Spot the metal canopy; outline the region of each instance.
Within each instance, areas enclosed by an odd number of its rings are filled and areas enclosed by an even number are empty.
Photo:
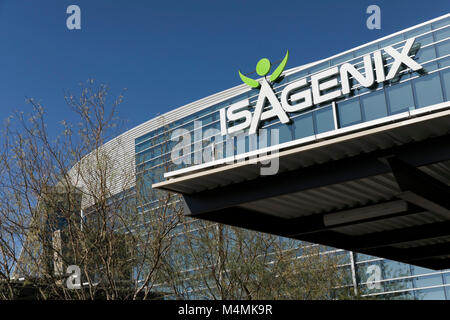
[[[253,160],[227,165],[176,177],[154,185],[153,187],[182,193],[185,204],[185,214],[194,217],[367,254],[413,264],[432,269],[444,269],[450,266],[450,110],[445,110],[340,136],[281,151],[279,155],[280,172],[271,176],[259,176],[259,165]]]

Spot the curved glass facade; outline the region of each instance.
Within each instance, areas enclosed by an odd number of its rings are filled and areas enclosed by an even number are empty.
[[[347,63],[354,65],[358,71],[364,71],[363,56],[389,46],[400,52],[408,39],[415,37],[414,45],[416,50],[414,60],[424,67],[420,72],[414,72],[408,68],[402,69],[394,79],[366,88],[353,80],[350,93],[341,96],[334,100],[313,106],[303,111],[290,113],[290,123],[282,124],[277,117],[260,122],[260,128],[266,129],[267,136],[271,137],[271,131],[277,128],[279,144],[310,138],[320,134],[369,123],[418,109],[439,104],[450,100],[450,18],[445,18],[381,40],[337,56],[327,59],[320,63],[286,76],[278,83],[274,84],[273,89],[279,99],[284,87],[302,78],[310,79],[314,75],[327,69]],[[202,148],[211,147],[211,143],[224,145],[220,157],[231,154],[245,153],[253,150],[249,135],[244,135],[242,147],[228,150],[221,137],[220,110],[244,99],[249,99],[250,105],[252,111],[258,98],[259,89],[252,90],[216,104],[174,122],[165,123],[158,129],[147,133],[135,139],[136,179],[147,186],[164,180],[163,173],[199,164],[194,151],[194,144],[200,143]],[[339,250],[348,263],[344,266],[352,276],[352,282],[348,285],[355,287],[364,295],[392,299],[450,299],[450,270],[435,271],[385,259]],[[171,153],[178,144],[177,129],[186,129],[190,132],[191,152],[183,153],[182,157],[189,160],[179,164],[172,164]],[[158,203],[150,200],[139,209],[148,212]],[[387,70],[391,67],[394,59],[386,54],[383,61]],[[198,141],[194,132],[198,129],[203,133]],[[268,138],[267,146],[278,144]],[[164,116],[160,116],[161,121],[164,122]],[[338,76],[339,86],[342,79]]]

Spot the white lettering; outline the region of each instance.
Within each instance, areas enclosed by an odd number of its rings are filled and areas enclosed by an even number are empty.
[[[409,67],[414,71],[419,71],[423,67],[415,61],[409,57],[409,53],[413,44],[415,39],[412,38],[407,40],[400,54],[397,50],[396,50],[390,46],[384,48],[383,50],[394,58],[394,61],[385,80],[390,80],[394,78],[400,70],[400,67],[402,63]]]
[[[282,123],[287,123],[290,121],[287,115],[283,109],[280,103],[272,89],[265,79],[262,82],[262,84],[258,98],[252,122],[250,127],[249,134],[253,134],[256,133],[260,120],[266,120],[277,116]],[[268,110],[263,111],[266,99],[270,102],[272,108]]]
[[[373,53],[374,57],[375,70],[376,74],[376,79],[378,83],[381,83],[386,80],[385,79],[384,64],[383,58],[380,50]]]
[[[292,91],[302,88],[308,85],[307,79],[305,78],[290,84],[282,91],[281,99],[281,103],[283,108],[286,112],[297,112],[303,110],[312,106],[313,105],[311,93],[311,89],[306,89],[294,94],[290,95]],[[289,94],[292,102],[298,101],[302,99],[303,101],[294,105],[289,104],[288,100]]]
[[[349,94],[352,88],[351,77],[355,79],[361,86],[369,88],[376,82],[380,83],[393,79],[401,70],[402,64],[416,71],[423,69],[421,65],[412,59],[409,55],[415,39],[411,38],[407,40],[401,52],[390,46],[363,56],[364,72],[360,71],[353,65],[345,62],[340,68],[336,66],[310,76],[311,89],[307,78],[303,78],[287,85],[281,92],[280,101],[267,80],[263,77],[257,102],[253,113],[249,110],[250,104],[249,98],[233,104],[227,109],[220,109],[221,135],[234,134],[250,127],[248,135],[256,134],[260,122],[271,118],[278,117],[281,123],[287,124],[290,120],[286,113],[299,112],[311,107],[337,98],[345,94]],[[382,50],[394,59],[389,71],[386,77]],[[229,122],[238,122],[228,127]],[[340,84],[336,75],[340,75]],[[271,105],[266,107],[266,101]]]
[[[338,67],[334,67],[327,70],[321,72],[317,74],[311,76],[312,88],[314,103],[318,104],[337,98],[342,94],[340,89],[321,95],[321,91],[329,89],[338,86],[338,82],[337,78],[330,79],[322,83],[319,81],[330,78],[338,73]]]
[[[234,121],[242,119],[245,119],[245,121],[239,124],[233,126],[228,129],[228,134],[231,134],[237,132],[246,128],[251,124],[252,118],[252,113],[248,110],[240,110],[247,107],[250,105],[248,98],[233,104],[227,109],[227,117],[229,121]]]
[[[372,62],[370,55],[367,55],[363,57],[364,65],[365,77],[352,65],[348,63],[343,64],[340,70],[342,90],[342,94],[346,94],[350,93],[350,87],[349,74],[351,74],[361,85],[365,87],[369,87],[373,85],[374,81]]]

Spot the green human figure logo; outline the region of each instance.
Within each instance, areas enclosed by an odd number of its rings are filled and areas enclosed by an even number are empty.
[[[256,66],[256,71],[258,75],[262,76],[266,76],[270,72],[271,66],[270,62],[267,58],[263,58],[259,60]],[[275,70],[270,77],[270,82],[274,82],[278,80],[285,68],[289,56],[289,52],[288,50],[285,56],[278,67]],[[245,76],[238,70],[239,75],[242,81],[246,84],[253,88],[260,88],[261,84],[255,80]]]

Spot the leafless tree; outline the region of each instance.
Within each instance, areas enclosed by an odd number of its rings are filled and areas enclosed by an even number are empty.
[[[15,298],[20,285],[34,287],[37,298],[94,299],[99,297],[109,299],[133,299],[154,297],[152,287],[156,280],[158,268],[170,244],[169,232],[177,225],[179,212],[172,204],[171,194],[162,194],[157,200],[159,205],[149,213],[138,210],[146,200],[149,190],[144,190],[145,184],[137,186],[134,174],[134,161],[127,162],[126,151],[121,137],[111,140],[120,131],[120,122],[117,117],[117,109],[123,98],[122,94],[110,101],[107,86],[88,81],[77,95],[67,94],[65,98],[68,106],[78,119],[75,124],[62,121],[62,134],[53,140],[47,130],[45,109],[38,101],[27,99],[34,109],[31,114],[17,113],[4,124],[2,135],[2,152],[0,160],[1,187],[0,220],[0,264],[1,290],[2,298]],[[81,290],[69,289],[66,284],[66,269],[70,264],[81,268]]]
[[[183,217],[180,195],[152,189],[150,184],[160,180],[164,172],[172,170],[169,146],[169,128],[161,116],[161,127],[167,126],[165,133],[150,139],[150,146],[160,148],[161,164],[152,169],[136,169],[133,148],[130,155],[129,145],[120,134],[122,127],[117,111],[123,99],[122,94],[112,99],[108,95],[108,87],[88,80],[77,95],[67,93],[65,100],[76,121],[61,122],[61,134],[54,138],[48,133],[45,110],[41,103],[33,99],[27,99],[34,110],[29,114],[17,113],[3,125],[0,156],[0,298],[11,299],[22,297],[27,290],[32,290],[35,299],[144,299],[170,297],[181,299],[199,298],[214,299],[321,299],[349,297],[337,294],[335,288],[344,287],[345,278],[338,256],[321,252],[321,247],[260,233]],[[80,268],[81,283],[78,289],[68,288],[66,268],[74,265]]]
[[[323,247],[276,236],[198,220],[192,220],[184,223],[185,229],[178,236],[178,245],[173,247],[174,252],[172,263],[164,265],[169,268],[166,281],[171,284],[175,296],[179,299],[190,299],[194,298],[211,299],[344,299],[355,297],[347,284],[349,280],[341,258],[333,251],[325,252]]]

